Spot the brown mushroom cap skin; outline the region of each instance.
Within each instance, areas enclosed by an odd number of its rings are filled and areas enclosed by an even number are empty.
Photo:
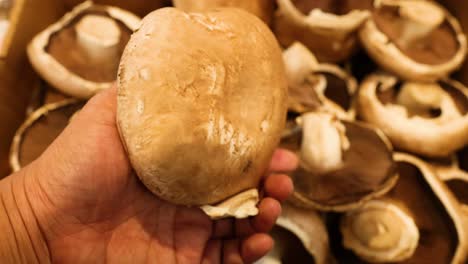
[[[216,203],[247,189],[256,188],[278,142],[285,122],[287,106],[287,84],[281,51],[272,33],[260,19],[242,10],[227,8],[205,13],[186,13],[174,8],[162,8],[144,18],[141,28],[133,35],[124,53],[120,66],[118,82],[118,106],[117,121],[121,136],[135,171],[143,182],[154,194],[172,203],[197,206]]]
[[[272,19],[274,7],[274,0],[199,0],[195,1],[191,0],[173,0],[175,7],[187,12],[200,12],[209,11],[215,8],[227,7],[240,8],[253,14],[263,20],[266,24],[270,24]]]

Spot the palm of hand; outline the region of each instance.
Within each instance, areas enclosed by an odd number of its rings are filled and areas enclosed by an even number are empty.
[[[31,193],[38,194],[39,199],[31,199],[37,218],[48,244],[50,256],[54,262],[91,263],[111,262],[128,263],[154,262],[159,263],[238,263],[244,261],[252,261],[264,254],[271,246],[270,237],[256,233],[269,231],[280,210],[277,200],[265,198],[260,205],[260,216],[250,220],[222,220],[214,223],[198,209],[172,205],[159,199],[147,191],[133,174],[130,165],[120,141],[115,122],[115,90],[113,89],[92,99],[74,121],[44,154],[40,159],[27,168],[36,177],[29,177]],[[292,188],[288,179],[279,176],[266,181],[265,186],[282,184],[283,188],[266,190],[279,199],[285,198]],[[288,169],[296,164],[277,164],[276,169]],[[54,161],[53,171],[48,167]]]

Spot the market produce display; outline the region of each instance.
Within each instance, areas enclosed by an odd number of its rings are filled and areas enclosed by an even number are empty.
[[[415,0],[239,0],[194,1],[174,0],[171,7],[159,8],[171,4],[156,0],[145,14],[142,0],[128,6],[112,7],[87,1],[76,6],[57,22],[31,40],[28,50],[29,61],[48,87],[62,93],[51,101],[34,102],[34,109],[13,139],[10,162],[13,169],[18,170],[38,157],[70,121],[88,98],[118,82],[118,123],[121,139],[138,176],[148,189],[161,198],[177,204],[200,207],[213,219],[230,217],[245,218],[257,214],[256,204],[262,194],[257,191],[263,173],[274,149],[279,146],[295,152],[300,160],[298,168],[289,174],[295,185],[294,193],[283,206],[283,212],[271,234],[276,242],[273,251],[257,264],[284,263],[466,263],[468,259],[468,86],[456,80],[454,73],[466,62],[467,40],[459,20],[444,7],[444,1]],[[142,19],[121,7],[137,10]]]

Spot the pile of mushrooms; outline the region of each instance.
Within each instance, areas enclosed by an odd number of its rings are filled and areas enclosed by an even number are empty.
[[[407,1],[372,1],[371,6],[360,6],[367,16],[347,40],[360,42],[377,67],[366,74],[358,89],[350,89],[349,110],[323,90],[338,93],[339,89],[331,87],[319,70],[324,64],[318,61],[348,61],[355,63],[351,50],[341,49],[346,55],[332,59],[329,50],[317,47],[324,41],[327,48],[333,47],[329,38],[313,36],[314,24],[321,19],[312,20],[334,1],[279,1],[273,28],[280,42],[285,46],[284,57],[289,87],[289,119],[280,145],[296,152],[301,160],[299,168],[290,174],[296,189],[288,202],[312,215],[320,211],[327,227],[332,257],[339,263],[389,262],[396,263],[416,262],[461,263],[466,260],[468,252],[468,226],[466,210],[468,180],[460,168],[468,160],[457,163],[457,170],[434,164],[433,160],[439,161],[458,152],[458,159],[465,154],[459,150],[468,145],[468,88],[447,76],[460,66],[466,56],[466,39],[456,19],[440,6],[430,1],[405,0]],[[393,148],[421,156],[419,158],[403,153],[393,155]],[[452,172],[442,175],[452,175],[443,181],[439,171]],[[296,233],[296,237],[309,236],[306,231]],[[444,39],[445,43],[436,43],[433,38]],[[350,79],[355,79],[345,70],[341,70]],[[347,69],[359,68],[359,61],[354,65]],[[355,2],[350,1],[343,5],[348,7]]]
[[[11,144],[10,155],[10,164],[13,171],[17,171],[39,157],[68,124],[70,119],[84,104],[83,99],[88,99],[100,91],[111,87],[115,83],[121,55],[133,31],[137,29],[141,19],[125,10],[113,6],[97,5],[90,1],[84,1],[36,36],[30,43],[27,50],[28,57],[34,69],[47,83],[42,82],[35,90],[35,95],[31,99],[28,116],[24,123],[18,129]]]
[[[245,218],[257,214],[256,204],[262,195],[257,190],[260,175],[279,137],[279,145],[296,153],[300,161],[298,168],[289,174],[296,188],[283,207],[282,214],[271,234],[276,241],[274,250],[257,263],[465,263],[468,259],[468,86],[453,79],[452,74],[464,63],[467,51],[467,39],[456,17],[435,1],[411,0],[251,0],[172,0],[174,8],[161,9],[146,17],[142,27],[138,17],[118,8],[84,2],[35,38],[27,49],[31,64],[47,83],[68,96],[87,99],[117,80],[119,84],[119,123],[123,141],[138,175],[149,189],[159,196],[175,203],[199,207],[213,219],[229,217]],[[18,131],[11,149],[11,164],[16,171],[37,157],[65,127],[72,116],[85,103],[76,99],[68,99],[46,104],[34,111]],[[169,186],[163,175],[194,175],[193,170],[198,170],[201,181],[188,185]],[[199,156],[176,160],[188,145],[212,157],[203,169],[198,165]],[[150,140],[160,152],[145,153],[141,148]],[[230,166],[220,166],[233,155],[240,155]],[[195,184],[207,186],[201,193],[190,191]],[[183,129],[188,121],[202,124],[191,129]],[[165,1],[156,1],[146,6],[135,4],[145,10]],[[220,174],[230,178],[230,185],[218,180]],[[287,84],[289,97],[286,102],[284,89]],[[164,34],[153,34],[160,28],[165,28]],[[137,123],[142,118],[155,121]],[[193,109],[189,116],[184,110]],[[138,28],[129,43],[130,35]]]

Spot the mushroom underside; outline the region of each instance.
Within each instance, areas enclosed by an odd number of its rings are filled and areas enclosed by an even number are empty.
[[[462,115],[466,115],[468,112],[468,97],[464,95],[461,91],[455,88],[449,83],[444,81],[441,81],[437,83],[440,87],[453,101],[457,111]],[[382,104],[386,105],[390,104],[404,106],[398,102],[398,96],[400,95],[403,85],[402,81],[397,83],[397,84],[390,88],[381,89],[382,83],[379,84],[376,90],[377,97]],[[409,118],[416,116],[428,119],[440,117],[442,113],[442,109],[439,107],[429,107],[419,111],[415,112],[410,108],[406,108],[407,112]]]
[[[376,133],[372,130],[364,129],[355,124],[346,122],[346,135],[350,142],[350,148],[343,153],[343,166],[324,175],[318,175],[313,172],[306,171],[303,167],[290,174],[295,184],[295,192],[306,198],[316,203],[323,204],[327,206],[337,206],[357,202],[363,198],[381,190],[385,187],[396,177],[394,164],[388,147]],[[302,138],[300,132],[292,137],[283,139],[282,145],[294,151],[299,151]]]
[[[405,29],[405,25],[403,22],[399,12],[399,7],[383,5],[381,8],[374,10],[372,18],[379,30],[389,38],[389,42],[394,44],[407,56],[417,62],[429,65],[436,65],[448,62],[455,56],[460,46],[457,38],[457,34],[452,27],[450,23],[446,20],[421,40],[412,42],[408,44],[402,42],[402,38]]]
[[[406,162],[398,162],[398,170],[400,177],[395,187],[384,197],[400,202],[405,205],[411,214],[420,232],[420,241],[416,250],[412,257],[404,261],[397,263],[451,263],[455,253],[459,241],[453,220],[450,217],[441,201],[433,192],[431,188],[424,178],[420,170],[415,166]],[[360,259],[351,251],[344,248],[341,243],[342,239],[340,232],[338,229],[339,215],[331,215],[327,224],[329,231],[332,251],[339,261],[352,264],[357,263],[367,263]]]
[[[372,2],[374,1],[368,0],[320,0],[316,1],[304,0],[291,0],[291,1],[299,11],[305,15],[307,15],[314,9],[321,9],[323,12],[330,13],[337,15],[344,15],[356,9],[361,10],[368,10],[372,8]]]
[[[123,22],[110,16],[107,12],[94,10],[89,12],[89,10],[73,18],[63,29],[51,35],[49,42],[45,49],[51,56],[71,72],[86,80],[102,83],[113,82],[116,78],[121,55],[133,31],[126,26]],[[98,61],[90,59],[89,55],[80,45],[77,40],[76,26],[82,18],[88,15],[95,15],[112,19],[116,24],[120,31],[120,37],[117,49],[118,56],[110,63],[107,61]]]
[[[83,103],[77,103],[75,104],[70,104],[48,112],[42,115],[31,124],[25,131],[21,137],[18,150],[18,153],[12,153],[12,155],[17,155],[21,168],[29,164],[40,156],[63,130],[68,124],[70,119],[76,111],[82,108]]]

